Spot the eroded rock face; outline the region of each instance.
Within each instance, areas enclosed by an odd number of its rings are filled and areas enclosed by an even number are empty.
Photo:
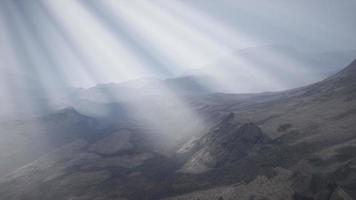
[[[194,155],[190,160],[188,160],[180,171],[186,173],[200,173],[205,172],[212,168],[216,165],[216,158],[211,155],[208,150],[204,148],[196,153]]]
[[[89,151],[101,154],[105,154],[106,155],[118,153],[118,152],[123,151],[131,150],[133,148],[133,144],[130,142],[130,138],[131,134],[129,130],[120,130],[100,140],[93,144],[89,149]]]
[[[239,160],[243,158],[260,146],[267,143],[269,140],[263,133],[259,127],[253,123],[247,123],[240,126],[228,122],[233,119],[233,115],[229,115],[220,125],[211,132],[200,139],[200,142],[196,143],[193,149],[197,149],[188,160],[180,171],[190,173],[201,173],[213,168],[220,167]]]

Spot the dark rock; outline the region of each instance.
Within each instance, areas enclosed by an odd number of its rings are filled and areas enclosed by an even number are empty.
[[[220,126],[203,137],[200,140],[197,144],[198,147],[193,148],[196,152],[189,158],[184,167],[183,171],[188,172],[193,172],[197,173],[205,171],[210,168],[220,168],[233,163],[244,158],[249,154],[255,152],[262,145],[266,144],[271,140],[266,136],[265,136],[260,128],[255,123],[246,123],[241,126],[228,122],[233,116],[231,114],[227,117],[229,120],[224,119]]]

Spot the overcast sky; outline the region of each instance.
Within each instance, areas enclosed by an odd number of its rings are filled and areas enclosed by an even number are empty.
[[[225,0],[217,1],[195,0],[185,0],[196,7],[226,23],[235,29],[243,31],[268,43],[274,43],[289,44],[306,51],[324,51],[350,49],[355,49],[356,45],[356,13],[356,0],[273,0],[269,1],[253,0],[246,1],[244,0]]]
[[[11,0],[2,0],[0,4],[0,44],[1,68],[7,68],[24,74],[29,73],[33,79],[40,79],[44,84],[50,82],[87,87],[97,83],[116,82],[147,76],[168,77],[186,70],[202,67],[235,50],[261,45],[276,44],[289,45],[305,52],[320,52],[352,49],[356,48],[356,0],[271,0],[267,1],[255,0],[188,0],[116,1],[112,0],[102,1],[45,0],[41,1]]]

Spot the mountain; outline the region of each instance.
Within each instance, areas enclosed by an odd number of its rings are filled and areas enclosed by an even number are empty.
[[[99,101],[113,101],[112,98],[119,99],[128,99],[132,98],[133,94],[159,94],[163,88],[179,95],[197,95],[220,92],[231,93],[245,93],[271,91],[279,91],[304,86],[318,81],[328,77],[340,70],[352,61],[356,56],[356,50],[349,50],[320,53],[309,53],[301,52],[291,47],[280,45],[268,45],[249,48],[235,51],[217,60],[213,63],[198,69],[184,72],[182,75],[176,77],[164,79],[152,78],[147,78],[135,79],[120,83],[103,84],[99,84],[91,88],[80,90],[77,95],[83,98]],[[108,98],[108,94],[113,95]]]
[[[0,188],[0,198],[5,199],[65,199],[69,198],[74,199],[90,199],[94,198],[111,199],[121,199],[120,196],[131,196],[131,198],[140,199],[145,198],[146,193],[151,191],[150,184],[154,187],[164,187],[160,182],[166,173],[174,171],[175,167],[174,162],[161,155],[156,152],[154,142],[146,139],[140,129],[134,128],[126,129],[122,127],[113,131],[112,133],[94,141],[86,141],[82,139],[75,140],[46,155],[35,161],[3,177],[1,185],[8,185]],[[137,193],[138,188],[141,192]],[[42,192],[44,188],[46,192]]]
[[[139,101],[149,95],[153,96],[162,95],[162,91],[174,94],[180,97],[203,95],[214,93],[237,93],[273,91],[279,91],[307,85],[325,78],[338,71],[356,56],[356,50],[349,50],[321,53],[317,54],[301,52],[287,46],[270,45],[238,50],[219,59],[215,62],[200,69],[187,72],[184,75],[166,79],[152,78],[145,78],[135,79],[120,83],[100,84],[90,88],[74,88],[58,86],[59,83],[53,84],[46,84],[39,82],[34,74],[6,69],[1,69],[3,80],[12,80],[10,85],[3,84],[0,89],[2,95],[0,102],[3,107],[0,111],[0,119],[20,119],[46,115],[60,108],[72,106],[82,111],[91,116],[98,117],[109,117],[121,115],[117,112],[111,112],[111,106],[100,106],[96,103],[112,103],[132,101]],[[89,101],[97,105],[102,112],[96,113],[94,109],[83,108],[82,104],[87,104]]]
[[[270,45],[238,50],[219,59],[216,62],[195,70],[188,71],[177,77],[164,79],[150,78],[135,79],[121,83],[101,84],[86,90],[81,90],[77,95],[86,98],[91,98],[97,100],[113,101],[111,98],[116,98],[123,99],[132,98],[132,94],[159,94],[162,88],[169,90],[178,95],[197,95],[220,92],[235,93],[274,91],[279,91],[308,85],[328,77],[340,70],[352,61],[356,56],[356,50],[349,50],[321,53],[307,53],[301,52],[291,47],[279,45]],[[115,97],[106,97],[108,93]]]
[[[168,199],[247,199],[323,199],[327,200],[344,199],[355,199],[356,175],[356,134],[355,112],[356,104],[356,60],[347,67],[338,73],[322,81],[303,87],[281,92],[270,92],[254,94],[227,94],[223,93],[203,94],[187,98],[189,105],[210,124],[206,131],[190,135],[184,142],[180,141],[175,147],[175,153],[163,151],[161,141],[151,135],[145,126],[136,126],[119,122],[96,137],[83,138],[81,134],[40,158],[8,174],[0,179],[0,199],[21,199],[25,200],[40,199]],[[92,124],[88,118],[75,113],[74,109],[67,109],[52,116],[41,119],[50,124],[69,118],[73,124]],[[170,119],[160,118],[159,124],[165,125]]]
[[[121,83],[101,84],[95,86],[87,89],[80,89],[71,95],[77,99],[83,99],[91,101],[111,103],[116,102],[135,101],[140,100],[148,96],[161,96],[168,92],[180,96],[205,94],[215,92],[212,91],[204,85],[205,77],[189,76],[184,76],[182,77],[173,78],[165,79],[137,79]]]
[[[168,199],[248,199],[254,198],[269,199],[355,199],[354,189],[356,185],[354,152],[356,138],[355,131],[356,83],[356,61],[353,61],[347,68],[325,80],[305,87],[278,93],[257,95],[251,98],[267,99],[256,103],[236,103],[234,95],[230,95],[231,101],[226,104],[227,94],[223,105],[215,105],[221,109],[214,112],[226,111],[219,125],[206,134],[191,142],[178,152],[188,158],[180,171],[187,173],[201,174],[202,182],[208,180],[215,185],[184,195]],[[246,141],[241,134],[247,127],[256,127],[249,132],[253,142]],[[244,140],[242,150],[240,140]],[[228,162],[231,158],[236,159],[232,162]],[[210,108],[210,114],[215,108]],[[255,124],[248,122],[252,120]],[[275,98],[267,97],[271,95]],[[227,114],[231,112],[236,114]]]

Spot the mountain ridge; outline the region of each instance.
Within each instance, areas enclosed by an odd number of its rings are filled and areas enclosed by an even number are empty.
[[[355,198],[355,161],[356,137],[354,133],[356,126],[354,113],[349,111],[356,107],[356,98],[351,98],[356,91],[354,84],[354,61],[349,67],[329,79],[304,87],[288,91],[253,95],[213,94],[214,97],[202,95],[192,99],[191,105],[200,115],[212,120],[209,129],[188,139],[195,139],[188,144],[177,145],[177,150],[186,146],[185,151],[167,154],[159,149],[154,138],[149,138],[143,127],[121,127],[119,123],[113,130],[107,132],[95,140],[85,140],[79,138],[64,146],[56,153],[51,153],[38,161],[31,163],[24,168],[0,180],[0,198],[29,200],[36,199],[56,199],[71,198],[76,200],[89,199],[171,199],[237,199],[249,200],[255,198],[266,199],[312,199],[333,200],[341,197],[350,199]],[[64,113],[77,112],[68,108]],[[115,141],[121,141],[118,146]],[[161,123],[165,123],[163,117]]]

